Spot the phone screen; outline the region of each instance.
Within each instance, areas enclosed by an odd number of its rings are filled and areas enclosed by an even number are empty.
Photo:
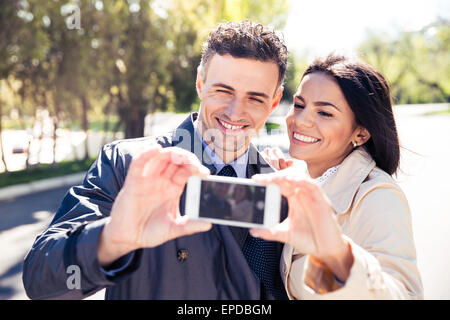
[[[259,224],[263,224],[265,206],[266,186],[257,186],[242,184],[235,184],[220,182],[202,180],[200,192],[200,196],[199,217],[225,220],[229,220]]]

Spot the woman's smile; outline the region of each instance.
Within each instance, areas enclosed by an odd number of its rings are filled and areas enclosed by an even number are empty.
[[[292,142],[301,145],[310,145],[315,144],[321,141],[321,139],[308,135],[299,132],[293,131],[292,134]]]

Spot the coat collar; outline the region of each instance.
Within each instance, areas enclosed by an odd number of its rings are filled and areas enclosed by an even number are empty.
[[[365,181],[369,174],[376,166],[375,162],[363,147],[358,147],[349,154],[340,165],[336,173],[325,182],[322,188],[331,201],[333,208],[337,214],[344,213],[348,211],[361,184]]]

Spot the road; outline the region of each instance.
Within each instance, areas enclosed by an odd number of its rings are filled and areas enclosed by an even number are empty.
[[[450,160],[450,115],[422,116],[429,107],[419,106],[408,106],[395,109],[402,147],[402,171],[397,178],[409,201],[413,218],[413,225],[419,268],[424,286],[426,299],[450,299],[450,223],[450,171],[448,167]],[[0,266],[0,299],[26,299],[21,280],[22,261],[37,235],[48,226],[67,189],[66,187],[41,193],[24,196],[13,200],[0,202],[0,251],[1,255]],[[257,139],[260,143],[268,145],[272,143],[279,145],[286,150],[288,141],[283,135],[269,136],[262,135]],[[101,292],[93,297],[93,299],[102,299]]]

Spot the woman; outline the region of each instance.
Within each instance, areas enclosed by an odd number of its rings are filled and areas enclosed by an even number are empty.
[[[400,156],[398,136],[392,110],[390,91],[387,82],[380,73],[362,62],[350,60],[344,57],[331,55],[312,63],[304,73],[298,90],[294,97],[294,105],[286,119],[290,143],[289,153],[294,158],[305,161],[311,179],[301,179],[294,166],[268,175],[258,175],[253,178],[261,183],[277,183],[290,204],[288,218],[270,230],[252,229],[250,234],[264,239],[286,242],[282,256],[281,269],[289,297],[295,299],[419,299],[424,296],[421,281],[416,264],[416,254],[412,232],[410,211],[404,194],[391,177],[398,169]],[[270,162],[281,170],[287,167],[286,160],[272,152],[266,152]]]

